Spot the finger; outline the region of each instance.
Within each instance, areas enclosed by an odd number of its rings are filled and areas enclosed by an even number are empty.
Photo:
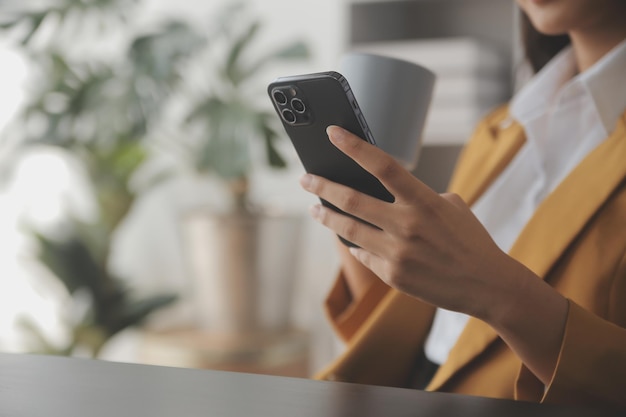
[[[300,181],[303,188],[312,193],[325,200],[341,210],[367,222],[375,225],[381,227],[389,208],[390,203],[381,200],[355,190],[349,187],[312,174],[305,174]]]
[[[353,247],[349,248],[349,252],[362,264],[380,278],[382,279],[383,275],[382,273],[384,261],[381,257],[370,252],[362,248],[357,248]]]
[[[343,238],[373,253],[379,253],[380,250],[385,247],[385,233],[379,229],[331,209],[320,204],[317,204],[310,208],[310,213],[313,218]]]
[[[439,196],[434,191],[418,180],[391,156],[379,148],[371,144],[339,126],[328,126],[327,131],[330,141],[340,150],[381,181],[384,187],[399,201],[411,201],[421,197],[430,197]]]

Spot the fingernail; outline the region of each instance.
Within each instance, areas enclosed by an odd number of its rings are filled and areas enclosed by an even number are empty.
[[[326,132],[329,137],[333,142],[338,143],[344,140],[346,136],[346,132],[342,127],[332,125],[327,127]]]
[[[311,184],[313,179],[311,175],[310,174],[306,174],[302,176],[300,180],[300,184],[306,189],[308,189],[309,188]]]
[[[321,214],[321,206],[319,204],[311,206],[309,210],[311,215],[314,219],[319,219]]]

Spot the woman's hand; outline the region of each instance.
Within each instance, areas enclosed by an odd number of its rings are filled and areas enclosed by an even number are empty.
[[[390,286],[442,308],[463,312],[479,318],[492,325],[527,364],[544,382],[549,381],[558,353],[567,311],[567,301],[525,267],[500,250],[484,228],[461,198],[453,194],[438,194],[417,179],[386,153],[343,129],[333,126],[328,128],[329,137],[335,146],[380,180],[396,200],[392,203],[385,202],[323,178],[308,174],[300,181],[304,188],[344,211],[376,226],[365,224],[320,205],[315,206],[310,210],[313,217],[339,235],[358,245],[360,249],[351,248],[352,255]]]
[[[486,310],[494,307],[494,297],[502,298],[514,291],[501,273],[510,262],[509,257],[500,250],[464,202],[457,195],[449,194],[439,195],[417,179],[386,153],[338,127],[328,129],[332,143],[379,179],[395,198],[393,203],[384,202],[323,178],[310,175],[303,177],[302,184],[304,188],[343,210],[378,227],[373,227],[319,205],[312,208],[313,217],[346,239],[357,244],[362,249],[350,249],[353,255],[390,286],[441,307],[482,317],[488,314]]]

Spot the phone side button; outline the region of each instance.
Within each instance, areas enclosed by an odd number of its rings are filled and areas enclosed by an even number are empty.
[[[348,82],[346,78],[342,76],[341,75],[340,82],[343,88],[346,92],[350,90],[350,87]]]
[[[366,122],[362,113],[358,113],[358,119],[361,126],[363,130],[367,130],[367,126]]]

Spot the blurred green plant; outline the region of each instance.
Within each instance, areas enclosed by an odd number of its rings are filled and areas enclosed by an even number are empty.
[[[140,323],[155,311],[170,304],[177,297],[168,294],[139,299],[135,299],[125,286],[124,281],[110,272],[107,263],[108,247],[101,247],[107,240],[97,235],[98,229],[90,225],[76,223],[66,237],[61,240],[37,234],[41,252],[40,259],[61,281],[70,294],[86,296],[90,306],[87,312],[79,317],[70,318],[74,322],[71,331],[71,337],[68,344],[60,348],[48,342],[34,325],[24,320],[23,324],[39,342],[37,349],[42,353],[70,355],[78,350],[89,353],[92,357],[97,357],[105,343],[113,336],[130,326],[134,326]]]
[[[214,174],[226,181],[232,194],[235,210],[246,211],[250,209],[249,194],[249,178],[253,164],[252,157],[253,142],[262,140],[267,165],[274,168],[284,168],[287,164],[275,145],[279,136],[276,115],[258,102],[259,92],[268,103],[264,95],[265,83],[259,83],[258,74],[268,65],[283,61],[298,61],[306,59],[311,55],[307,46],[303,41],[294,41],[263,54],[256,53],[264,48],[255,48],[262,28],[262,21],[245,13],[245,3],[239,2],[226,7],[219,16],[218,24],[210,39],[211,47],[221,53],[213,55],[212,66],[208,68],[210,85],[196,97],[185,119],[186,124],[199,127],[200,140],[188,147],[186,154],[191,156],[191,162],[196,171]],[[260,84],[264,85],[262,92],[254,89]]]
[[[248,194],[254,141],[262,140],[268,166],[280,168],[286,165],[275,144],[278,137],[276,116],[252,97],[252,85],[260,69],[275,61],[300,60],[310,55],[304,42],[296,41],[263,55],[255,56],[254,44],[262,26],[260,20],[250,14],[244,2],[226,3],[205,30],[200,31],[187,22],[180,20],[166,22],[147,33],[133,34],[129,30],[138,14],[139,0],[52,0],[48,7],[28,8],[21,2],[13,2],[13,12],[4,14],[0,29],[12,35],[33,64],[38,79],[20,116],[22,151],[33,145],[59,146],[78,157],[86,167],[99,211],[98,221],[86,224],[70,218],[62,238],[36,233],[42,263],[60,279],[70,294],[87,293],[90,300],[90,310],[72,330],[72,339],[68,346],[53,348],[34,326],[26,324],[40,342],[39,349],[52,353],[69,354],[81,346],[96,356],[105,342],[122,329],[139,323],[153,312],[173,302],[175,295],[165,295],[136,300],[108,267],[109,248],[114,231],[127,214],[140,190],[131,187],[132,177],[149,157],[150,138],[174,103],[182,103],[186,113],[173,129],[179,133],[167,145],[177,149],[191,170],[216,176],[227,183],[237,210],[249,210]],[[101,56],[96,53],[103,38],[126,32],[125,51],[121,56]],[[207,73],[208,87],[190,89],[185,82],[186,72],[195,65]],[[76,54],[67,44],[67,34],[91,54]],[[165,170],[152,178],[151,186],[172,174]]]
[[[128,212],[137,194],[130,186],[131,177],[148,156],[145,138],[153,120],[160,117],[165,99],[179,81],[181,64],[205,43],[205,39],[182,22],[170,22],[149,37],[143,37],[130,43],[124,59],[76,59],[57,41],[57,34],[65,30],[64,23],[72,27],[78,38],[97,21],[103,32],[106,25],[116,29],[115,23],[122,24],[135,0],[65,0],[43,9],[17,11],[1,23],[2,29],[17,34],[24,53],[28,56],[38,75],[38,80],[20,116],[21,125],[28,127],[20,130],[22,153],[33,145],[58,146],[77,156],[86,168],[94,191],[99,217],[95,222],[87,224],[74,219],[67,219],[63,236],[48,236],[35,231],[41,262],[60,279],[70,294],[87,294],[90,303],[89,310],[71,330],[72,337],[67,346],[59,347],[49,343],[33,323],[23,323],[39,343],[37,350],[49,353],[70,354],[77,349],[86,349],[95,357],[108,339],[127,327],[139,324],[153,312],[173,302],[176,295],[160,295],[136,300],[125,286],[124,281],[109,271],[108,262],[112,234]],[[41,30],[50,31],[49,43],[43,46],[34,41]],[[96,48],[98,36],[91,40]]]

